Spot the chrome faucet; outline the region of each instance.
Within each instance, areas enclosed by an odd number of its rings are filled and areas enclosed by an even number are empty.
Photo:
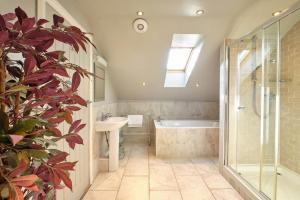
[[[102,113],[101,120],[102,121],[104,121],[110,117],[112,117],[112,113],[105,113],[107,114]]]
[[[158,116],[157,121],[158,122],[162,121],[161,120],[161,116]]]

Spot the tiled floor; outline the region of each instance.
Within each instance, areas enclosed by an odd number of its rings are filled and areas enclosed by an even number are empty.
[[[120,163],[120,169],[112,173],[100,173],[83,200],[243,200],[240,196],[222,176],[218,172],[216,159],[173,160],[167,160],[156,158],[151,147],[146,144],[140,143],[130,143],[125,146],[127,156]]]

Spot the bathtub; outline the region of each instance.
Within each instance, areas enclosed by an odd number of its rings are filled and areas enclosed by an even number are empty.
[[[155,152],[157,157],[168,158],[186,158],[209,157],[214,157],[218,156],[219,136],[219,125],[218,121],[208,120],[164,120],[158,121],[154,120],[155,128],[155,132],[154,136]]]

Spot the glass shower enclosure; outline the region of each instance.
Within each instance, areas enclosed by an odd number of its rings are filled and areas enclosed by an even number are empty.
[[[228,79],[228,116],[226,146],[226,165],[247,183],[254,190],[266,199],[279,200],[300,200],[300,10],[295,10],[276,21],[232,43],[227,47]]]

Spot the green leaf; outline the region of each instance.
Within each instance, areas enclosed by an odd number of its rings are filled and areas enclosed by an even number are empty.
[[[20,132],[25,132],[32,131],[35,126],[41,123],[40,122],[38,119],[32,118],[31,119],[23,120],[18,121],[9,132],[11,133]]]
[[[32,139],[37,143],[35,144],[39,144],[44,146],[46,144],[56,146],[57,144],[53,141],[50,139],[43,138],[39,137],[40,138],[36,138]]]
[[[52,188],[52,190],[50,190],[47,194],[45,198],[45,200],[53,200],[54,198],[55,192]]]
[[[29,89],[30,89],[30,87],[23,85],[18,85],[14,86],[5,92],[8,93],[13,93],[18,92],[25,91]]]
[[[9,119],[6,113],[1,110],[0,111],[0,131],[7,132],[9,127]]]
[[[29,156],[27,157],[32,157],[38,159],[48,158],[49,155],[48,154],[45,150],[27,149],[24,150],[24,152]]]

